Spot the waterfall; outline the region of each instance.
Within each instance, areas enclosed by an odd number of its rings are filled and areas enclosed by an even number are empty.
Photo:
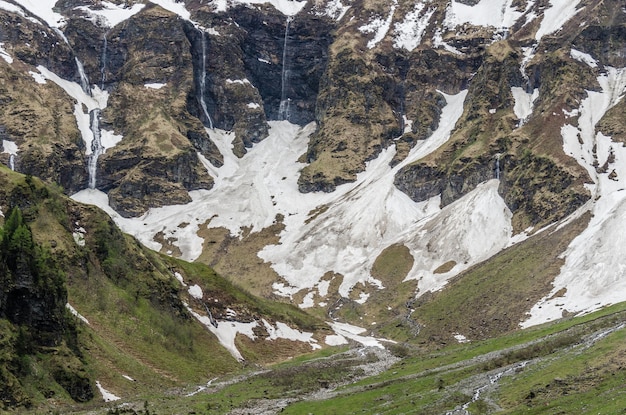
[[[104,84],[106,80],[106,69],[107,51],[108,45],[107,36],[108,32],[103,33],[103,48],[101,58],[101,90],[104,90]]]
[[[498,153],[494,156],[496,156],[496,162],[495,166],[496,176],[495,178],[499,180],[500,178],[500,161],[501,153]]]
[[[91,189],[96,189],[96,179],[97,163],[99,156],[104,153],[104,148],[101,141],[101,133],[99,125],[100,109],[95,109],[90,112],[90,128],[93,135],[93,139],[91,143],[91,149],[92,153],[88,161],[89,187]]]
[[[76,56],[75,60],[77,68],[79,73],[80,79],[80,84],[82,89],[86,94],[91,95],[91,93],[89,85],[89,81],[85,73],[83,64],[80,61]]]
[[[9,157],[9,166],[12,171],[15,171],[15,154],[10,154]]]
[[[283,48],[282,62],[281,85],[281,98],[279,107],[278,118],[281,120],[289,120],[289,114],[290,98],[287,97],[288,71],[287,67],[288,45],[288,40],[289,34],[290,24],[294,17],[288,16],[287,18],[286,25]]]
[[[207,105],[205,100],[206,84],[206,35],[203,30],[199,29],[201,33],[202,56],[201,69],[201,74],[199,78],[199,90],[198,99],[207,123],[210,129],[213,129],[213,123],[208,111]]]

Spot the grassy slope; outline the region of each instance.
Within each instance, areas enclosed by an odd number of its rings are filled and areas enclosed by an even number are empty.
[[[201,308],[174,277],[174,271],[180,272],[187,282],[200,285],[206,297],[219,298],[222,309],[233,308],[245,319],[265,319],[271,322],[280,321],[303,330],[324,333],[327,329],[320,321],[291,305],[258,299],[220,276],[203,264],[190,264],[147,250],[131,237],[121,233],[106,214],[94,207],[81,205],[63,196],[60,189],[48,186],[35,178],[26,181],[24,176],[0,167],[0,205],[5,212],[8,206],[19,204],[37,242],[48,248],[66,277],[69,303],[89,321],[88,325],[75,318],[82,355],[92,381],[99,380],[106,389],[126,399],[138,396],[150,398],[172,388],[194,388],[212,378],[241,370],[242,366],[218,343],[217,339],[190,315],[182,302],[188,303],[195,308]],[[256,342],[238,339],[237,344],[248,363],[264,364],[311,351],[310,345],[285,340],[270,342],[262,338]],[[63,390],[52,385],[46,387],[55,390],[55,400],[44,399],[42,392],[49,379],[35,357],[33,366],[39,374],[24,379],[25,387],[35,398],[34,403],[38,411],[73,404]],[[79,246],[71,233],[81,228],[84,232],[84,246]],[[101,408],[102,403],[96,390],[96,399],[80,408]],[[135,381],[129,380],[122,375],[131,376]]]

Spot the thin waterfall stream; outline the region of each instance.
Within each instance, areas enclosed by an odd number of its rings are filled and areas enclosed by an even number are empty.
[[[202,57],[201,66],[201,74],[199,78],[199,90],[198,99],[207,123],[210,129],[214,128],[212,120],[209,113],[207,105],[205,100],[206,86],[206,35],[204,31],[198,28],[201,34]]]
[[[278,114],[279,120],[289,120],[289,113],[290,99],[287,95],[288,79],[288,44],[290,25],[293,19],[292,15],[287,17],[284,39],[282,59],[281,86],[281,97]]]
[[[100,70],[101,74],[100,87],[103,91],[104,89],[104,84],[106,80],[106,73],[107,51],[108,45],[107,36],[108,32],[103,33],[103,46],[101,58],[101,66]]]
[[[103,154],[105,149],[102,144],[101,137],[101,131],[99,125],[99,121],[101,109],[97,108],[90,112],[90,129],[93,135],[93,138],[91,144],[91,150],[92,152],[89,158],[88,163],[89,184],[88,185],[90,189],[96,189],[97,165],[98,157]]]

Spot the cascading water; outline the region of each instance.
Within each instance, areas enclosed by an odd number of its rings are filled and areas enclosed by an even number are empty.
[[[104,90],[104,84],[106,80],[106,73],[107,51],[108,45],[107,36],[108,32],[103,33],[103,46],[101,58],[101,89]]]
[[[198,99],[207,123],[210,129],[214,129],[212,120],[209,114],[208,108],[205,100],[206,84],[206,35],[204,31],[200,29],[198,29],[201,33],[202,58],[201,67],[201,73],[199,79],[199,90]]]
[[[501,155],[502,154],[498,153],[494,156],[496,156],[495,173],[495,178],[499,180],[500,178],[500,161]]]
[[[89,85],[89,81],[85,73],[83,64],[80,61],[76,56],[75,60],[77,68],[79,73],[80,79],[80,84],[83,91],[87,94],[91,96],[90,86]]]
[[[104,154],[104,148],[101,139],[101,133],[99,125],[100,109],[95,109],[90,112],[90,129],[93,135],[93,138],[91,144],[91,154],[88,161],[89,187],[91,189],[95,189],[96,183],[97,162],[100,155]]]
[[[10,154],[9,157],[9,166],[12,171],[15,171],[15,156],[14,154]]]
[[[287,18],[286,25],[283,48],[282,62],[281,83],[281,99],[279,107],[278,116],[279,120],[289,120],[289,115],[290,98],[287,97],[288,77],[288,64],[287,60],[288,54],[288,42],[289,36],[290,24],[294,17],[288,16]]]

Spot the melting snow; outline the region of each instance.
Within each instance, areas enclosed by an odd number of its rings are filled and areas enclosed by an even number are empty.
[[[550,7],[543,11],[543,19],[539,28],[535,35],[535,38],[538,42],[544,36],[557,32],[562,26],[578,12],[577,7],[581,0],[550,0]]]
[[[269,335],[268,340],[274,340],[279,338],[307,343],[311,345],[313,350],[322,348],[317,344],[317,340],[313,339],[313,333],[298,331],[300,330],[293,329],[284,323],[276,322],[276,329],[270,323],[263,319],[263,323]]]
[[[587,96],[581,103],[579,110],[578,126],[564,125],[562,131],[564,151],[576,159],[588,172],[594,183],[588,185],[593,197],[584,208],[592,212],[592,217],[586,230],[572,241],[564,254],[565,262],[553,284],[553,291],[532,308],[529,319],[520,324],[525,327],[560,318],[565,311],[577,313],[594,311],[602,306],[626,300],[626,259],[620,252],[626,241],[626,148],[620,143],[613,143],[610,138],[596,131],[596,125],[606,112],[623,98],[626,87],[626,69],[606,68],[608,72],[598,77],[602,92],[588,91]],[[565,288],[566,292],[562,296],[551,298],[558,292]],[[606,170],[595,169],[606,164]]]
[[[186,8],[184,2],[178,2],[175,0],[148,0],[152,3],[156,4],[169,11],[173,13],[178,15],[185,20],[189,20],[191,16],[190,12]]]
[[[586,53],[573,49],[571,49],[570,53],[573,59],[574,59],[586,64],[592,68],[597,68],[598,66],[598,62],[590,55]]]
[[[518,87],[512,87],[511,90],[515,102],[513,110],[515,115],[520,121],[520,125],[522,125],[532,113],[535,100],[539,97],[539,89],[535,88],[532,93],[527,93],[524,88]]]
[[[202,299],[203,297],[203,292],[200,286],[197,285],[193,285],[188,288],[188,293],[193,297],[197,299]]]
[[[53,8],[58,0],[15,0],[15,2],[19,4],[27,10],[47,23],[52,28],[60,28],[65,25],[65,18],[60,14],[53,11]]]
[[[393,0],[393,4],[391,5],[389,13],[386,19],[381,18],[383,17],[377,17],[370,22],[366,25],[359,27],[359,31],[363,33],[375,33],[374,38],[368,42],[367,47],[370,49],[376,46],[379,42],[383,40],[387,33],[391,25],[394,13],[397,6],[397,0]]]
[[[348,344],[348,342],[345,337],[344,337],[340,335],[327,335],[325,339],[325,344],[329,345],[330,346],[336,346]]]
[[[291,16],[295,15],[302,10],[302,8],[306,5],[307,1],[281,0],[213,0],[212,3],[218,12],[226,11],[228,8],[240,4],[263,4],[267,3],[272,5],[276,9],[287,16]]]
[[[115,395],[104,388],[101,385],[99,381],[96,381],[96,385],[100,392],[105,402],[110,402],[118,400],[122,399],[121,398]]]
[[[326,4],[326,8],[322,11],[315,14],[321,16],[326,15],[338,21],[340,21],[351,6],[344,6],[340,0],[331,0]]]
[[[424,11],[425,7],[426,7],[424,3],[417,3],[412,11],[407,13],[403,21],[395,24],[394,28],[395,30],[394,47],[399,48],[403,48],[409,51],[413,50],[419,46],[422,40],[425,31],[432,16],[436,10],[434,7]]]
[[[13,62],[13,58],[8,54],[4,48],[3,49],[4,43],[2,42],[0,42],[0,57],[1,57],[9,64],[11,64]]]
[[[79,6],[75,8],[84,11],[89,16],[92,21],[100,26],[111,28],[128,19],[141,11],[145,6],[145,4],[135,3],[130,7],[126,7],[123,5],[119,5],[106,1],[101,1],[100,4],[103,9],[92,9],[88,6]]]
[[[367,330],[363,328],[351,325],[346,323],[333,322],[329,323],[331,327],[335,332],[337,336],[326,336],[326,343],[330,345],[337,345],[346,344],[341,340],[349,339],[368,347],[377,347],[383,349],[385,349],[381,342],[382,341],[393,343],[395,342],[388,340],[375,338],[370,336],[362,336]],[[333,344],[330,344],[329,341]]]
[[[166,83],[148,83],[143,86],[150,89],[155,89],[157,90],[162,88],[166,86]]]
[[[2,141],[3,153],[4,153],[16,156],[19,150],[19,149],[16,143],[12,141],[3,139]]]
[[[520,11],[512,5],[515,0],[481,0],[476,4],[472,6],[468,5],[452,0],[446,12],[444,24],[447,28],[452,29],[462,24],[467,23],[477,26],[481,26],[494,27],[500,29],[506,29],[511,27],[525,13]],[[527,5],[526,11],[535,3],[531,0]]]
[[[40,73],[38,73],[31,71],[27,72],[30,74],[37,84],[45,84],[47,83],[46,79],[47,78]]]
[[[71,313],[73,315],[77,317],[86,324],[88,325],[90,324],[88,320],[85,317],[78,313],[78,311],[72,306],[68,303],[66,303],[66,307]]]

